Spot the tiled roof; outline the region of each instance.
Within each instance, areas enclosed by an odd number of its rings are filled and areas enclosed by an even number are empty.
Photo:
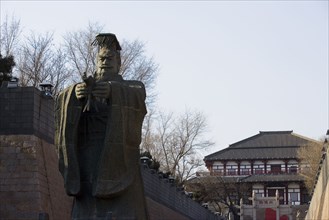
[[[232,148],[247,148],[251,147],[254,148],[275,147],[283,147],[300,146],[309,142],[311,139],[295,134],[291,131],[270,131],[266,132],[260,131],[260,133],[256,135],[230,145],[229,147]]]
[[[262,132],[262,131],[258,134],[243,140],[230,145],[229,147],[223,150],[216,152],[205,157],[204,161],[227,160],[232,160],[255,159],[281,159],[296,158],[297,154],[297,149],[301,146],[308,144],[310,142],[318,142],[314,140],[295,134],[291,131],[276,131]]]
[[[215,154],[210,156],[206,156],[204,160],[239,160],[260,159],[283,159],[296,158],[297,152],[298,147],[284,147],[280,148],[276,147],[277,148],[260,148],[238,149],[230,149],[228,148],[218,152]]]
[[[191,178],[188,182],[192,183],[196,183],[206,178],[209,183],[217,183],[218,181],[223,182],[229,183],[244,182],[248,183],[267,182],[299,182],[304,180],[303,177],[297,174],[262,174],[260,175],[251,175],[246,177],[236,176],[213,176],[199,177]]]
[[[245,178],[240,181],[245,182],[254,182],[252,183],[259,182],[279,182],[296,181],[302,181],[305,179],[301,176],[296,174],[275,174],[271,175],[267,174],[262,174],[264,175],[252,175]]]
[[[237,176],[212,176],[208,175],[210,176],[194,177],[188,180],[189,183],[197,183],[203,180],[205,180],[209,183],[218,183],[219,181],[222,182],[229,183],[233,183],[240,182],[242,178]]]

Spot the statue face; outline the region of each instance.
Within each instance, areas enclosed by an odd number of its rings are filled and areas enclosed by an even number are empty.
[[[120,65],[120,53],[115,50],[114,50],[107,48],[104,47],[100,48],[97,59],[97,74],[100,79],[106,79],[114,75],[117,75],[119,71]]]

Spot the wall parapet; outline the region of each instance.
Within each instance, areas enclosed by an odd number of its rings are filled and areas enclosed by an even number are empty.
[[[217,220],[220,218],[209,210],[203,207],[198,203],[189,197],[181,187],[177,187],[171,180],[162,176],[158,174],[155,170],[149,169],[147,165],[142,165],[141,172],[143,177],[144,185],[144,189],[146,197],[151,199],[156,202],[161,204],[166,207],[179,213],[187,219],[192,219],[199,220],[197,219]],[[161,217],[161,219],[169,219],[164,216]],[[150,207],[147,208],[150,209]]]
[[[0,135],[34,135],[47,141],[52,144],[54,140],[54,102],[53,98],[49,96],[45,96],[43,92],[34,87],[16,87],[14,88],[0,87]]]

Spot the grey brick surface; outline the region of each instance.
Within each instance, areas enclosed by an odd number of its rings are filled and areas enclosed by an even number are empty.
[[[51,143],[53,142],[54,125],[54,116],[53,112],[54,108],[54,101],[52,98],[44,96],[42,92],[33,87],[18,87],[16,88],[0,88],[0,134],[34,134],[39,137],[44,139]]]

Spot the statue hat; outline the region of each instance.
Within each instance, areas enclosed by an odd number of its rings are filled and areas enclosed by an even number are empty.
[[[101,33],[97,35],[95,40],[92,43],[93,46],[99,45],[97,46],[102,47],[109,47],[113,45],[113,43],[116,49],[117,50],[121,50],[121,47],[118,40],[117,39],[115,34],[109,33]]]

